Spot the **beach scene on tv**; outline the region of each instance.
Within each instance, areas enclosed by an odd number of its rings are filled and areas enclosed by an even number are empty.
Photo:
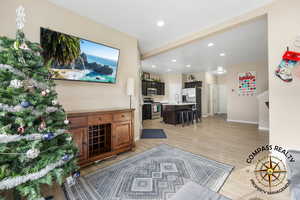
[[[119,50],[103,45],[86,40],[78,38],[64,34],[72,43],[79,43],[77,44],[72,44],[70,48],[79,48],[81,49],[69,50],[74,57],[69,59],[70,61],[63,64],[59,60],[53,63],[51,69],[53,72],[53,78],[56,79],[74,80],[81,81],[97,82],[112,83],[116,83],[116,75],[117,71],[119,54]],[[55,55],[56,52],[47,52],[49,57]],[[50,51],[52,49],[46,47],[46,51]],[[45,33],[50,32],[47,29]],[[42,37],[47,37],[46,36],[42,34]],[[48,36],[46,39],[52,38]],[[72,53],[77,51],[79,53]]]

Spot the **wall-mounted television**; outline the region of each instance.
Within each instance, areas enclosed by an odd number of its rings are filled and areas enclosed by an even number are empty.
[[[112,83],[116,83],[120,50],[112,47],[80,38],[44,28],[41,28],[41,45],[43,49],[43,57],[48,60],[53,60],[51,63],[52,78],[60,80],[83,81],[91,82]],[[67,60],[67,62],[58,62],[61,60]]]

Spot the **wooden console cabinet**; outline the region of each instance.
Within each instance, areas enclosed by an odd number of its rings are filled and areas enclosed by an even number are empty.
[[[90,164],[94,162],[132,149],[134,145],[134,140],[133,138],[134,134],[133,129],[134,113],[134,109],[115,109],[113,110],[90,111],[84,112],[68,112],[68,119],[70,123],[71,132],[73,136],[73,139],[79,150],[78,159],[80,166],[85,166]]]

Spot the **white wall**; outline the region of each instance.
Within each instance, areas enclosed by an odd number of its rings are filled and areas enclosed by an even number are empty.
[[[268,102],[269,100],[269,93],[270,92],[266,91],[257,96],[259,109],[259,119],[258,126],[259,124],[259,129],[264,130],[269,130],[269,110],[265,102]]]
[[[290,83],[285,83],[274,76],[274,71],[280,62],[282,56],[287,46],[290,46],[292,50],[300,51],[300,49],[293,46],[296,36],[300,34],[300,27],[299,23],[300,15],[300,0],[278,0],[270,7],[268,14],[269,60],[269,80],[270,88],[269,92],[270,98],[270,143],[280,145],[286,148],[300,150],[300,79],[294,77],[294,81]]]
[[[266,60],[265,62],[249,64],[241,64],[227,67],[227,75],[218,76],[218,84],[225,84],[227,88],[227,115],[228,121],[237,121],[250,123],[254,123],[258,124],[258,109],[259,111],[258,101],[256,95],[252,96],[238,96],[238,74],[243,72],[252,71],[256,71],[257,79],[257,94],[259,94],[267,90],[268,90],[268,65]]]
[[[177,103],[176,95],[179,95],[180,103],[182,100],[181,96],[182,86],[182,74],[169,73],[167,74],[163,74],[161,77],[163,82],[165,82],[165,95],[163,99],[164,100],[169,102],[170,103]]]
[[[218,91],[218,113],[223,114],[227,114],[227,86],[224,84],[219,84],[217,85]]]
[[[84,17],[82,17],[66,9],[57,6],[45,0],[1,0],[0,13],[0,35],[7,36],[13,38],[15,37],[16,27],[15,23],[16,15],[15,9],[20,5],[25,6],[26,18],[26,22],[24,31],[28,39],[35,42],[40,42],[40,27],[44,27],[90,40],[120,49],[120,53],[119,68],[117,74],[117,84],[105,84],[81,82],[61,81],[56,81],[59,101],[67,111],[82,110],[89,110],[106,108],[125,107],[129,108],[129,98],[126,94],[126,84],[127,78],[131,77],[135,79],[136,86],[135,89],[135,97],[133,101],[134,107],[137,108],[135,114],[135,132],[137,137],[140,125],[139,103],[140,83],[140,78],[138,73],[139,69],[139,58],[138,43],[136,39],[126,34],[122,33],[104,25],[99,24]]]

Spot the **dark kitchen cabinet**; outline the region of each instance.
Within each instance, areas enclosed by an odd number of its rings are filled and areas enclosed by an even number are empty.
[[[157,90],[157,95],[165,95],[165,84],[162,82],[149,81],[143,80],[142,83],[142,95],[146,96],[150,95],[148,93],[148,88],[153,88]]]
[[[157,85],[157,95],[165,95],[165,84],[161,82],[158,82]]]
[[[192,82],[185,82],[184,84],[184,88],[191,88],[202,87],[202,81],[194,81]]]
[[[143,105],[142,114],[142,119],[145,120],[152,119],[152,108],[151,104],[145,104]]]
[[[142,95],[147,96],[147,82],[146,81],[142,81]]]

